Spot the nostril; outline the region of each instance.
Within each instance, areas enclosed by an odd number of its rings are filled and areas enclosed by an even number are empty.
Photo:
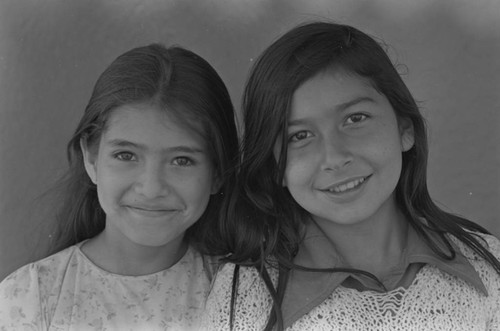
[[[150,198],[154,198],[167,195],[169,191],[168,185],[162,177],[155,174],[143,174],[140,179],[136,182],[135,187],[135,191],[145,197]]]
[[[347,153],[336,153],[334,154],[326,154],[323,160],[323,163],[321,169],[324,170],[328,170],[337,171],[342,169],[350,165],[353,161],[351,156]]]

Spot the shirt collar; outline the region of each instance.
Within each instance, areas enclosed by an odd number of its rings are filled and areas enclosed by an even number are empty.
[[[282,305],[283,316],[285,324],[289,326],[302,315],[304,311],[309,311],[321,303],[339,286],[349,277],[352,276],[361,281],[373,285],[376,281],[348,272],[319,272],[298,270],[292,269]],[[487,291],[477,272],[453,241],[449,240],[456,253],[455,258],[451,261],[442,258],[433,251],[411,226],[408,226],[408,239],[402,262],[401,268],[407,268],[410,264],[417,263],[430,264],[469,283],[488,296]],[[298,254],[294,259],[295,265],[311,268],[337,268],[346,267],[344,262],[322,230],[312,221],[306,225],[306,234],[299,248]],[[438,235],[430,231],[424,231],[439,247],[446,248],[445,243]]]
[[[405,267],[412,263],[424,263],[432,265],[443,271],[459,278],[469,283],[486,295],[489,294],[478,273],[467,259],[462,253],[460,249],[453,240],[448,240],[456,254],[454,260],[448,260],[441,257],[433,251],[422,237],[418,235],[416,231],[410,225],[408,232],[408,242],[405,265]],[[431,231],[424,231],[442,250],[447,251],[448,249],[440,236]]]

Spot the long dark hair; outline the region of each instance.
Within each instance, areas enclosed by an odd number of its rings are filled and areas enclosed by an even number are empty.
[[[223,183],[219,193],[211,196],[207,208],[199,221],[187,230],[186,237],[199,244],[205,236],[210,237],[211,232],[215,230],[225,195],[229,195],[229,188],[234,185],[234,170],[238,155],[238,144],[233,107],[227,90],[222,80],[209,63],[195,53],[180,47],[166,48],[158,43],[147,46],[135,48],[124,53],[114,60],[98,78],[87,106],[78,126],[67,146],[67,156],[69,163],[69,169],[63,181],[64,194],[60,209],[57,215],[57,226],[51,248],[52,253],[96,235],[105,228],[105,215],[98,201],[96,188],[85,171],[80,141],[83,139],[90,148],[98,144],[111,111],[123,105],[149,102],[170,113],[187,125],[195,121],[202,124],[203,130],[200,134],[205,138],[218,175]],[[202,251],[206,247],[199,246]]]
[[[426,127],[425,122],[413,97],[381,44],[366,34],[350,26],[324,22],[316,22],[299,26],[286,33],[264,51],[253,66],[245,89],[243,102],[244,134],[238,186],[233,194],[226,222],[226,231],[232,235],[226,239],[230,242],[232,255],[226,260],[242,265],[253,265],[258,268],[275,301],[280,301],[287,279],[280,276],[276,292],[271,282],[266,280],[264,265],[268,257],[274,256],[280,264],[280,274],[295,266],[291,262],[297,251],[301,239],[304,221],[309,215],[292,197],[282,185],[286,164],[286,148],[282,148],[277,161],[273,153],[276,141],[281,141],[281,146],[287,146],[287,123],[293,94],[302,84],[320,72],[338,69],[367,79],[377,91],[388,99],[398,119],[410,119],[414,128],[414,146],[403,154],[402,172],[395,193],[397,204],[418,234],[440,257],[451,260],[455,257],[455,253],[446,234],[451,234],[463,242],[487,261],[500,273],[500,263],[470,231],[488,233],[484,228],[470,221],[443,211],[432,200],[428,192],[426,174],[428,151]],[[428,231],[436,232],[446,245],[444,250],[428,235]],[[279,318],[278,308],[281,302],[275,303],[275,308],[268,327]]]

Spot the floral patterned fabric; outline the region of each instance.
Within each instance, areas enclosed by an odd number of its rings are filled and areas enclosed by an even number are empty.
[[[145,276],[124,276],[110,273],[94,265],[81,251],[78,245],[68,248],[56,254],[21,268],[10,275],[0,285],[0,330],[191,330],[199,328],[199,321],[210,286],[210,273],[208,265],[200,253],[190,247],[183,258],[169,269]]]

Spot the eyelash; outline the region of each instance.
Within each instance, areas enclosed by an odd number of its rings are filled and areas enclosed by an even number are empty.
[[[181,167],[186,167],[194,165],[194,161],[191,159],[187,157],[176,157],[173,161],[174,164]],[[189,164],[178,164],[178,160],[184,160]]]
[[[349,125],[354,124],[356,124],[362,122],[368,118],[368,116],[364,114],[360,113],[350,114],[346,119],[346,123]],[[355,117],[361,117],[361,119],[355,122],[354,122],[351,120]],[[352,122],[348,123],[347,122],[351,121]]]
[[[126,162],[135,161],[136,159],[136,157],[133,153],[129,152],[118,152],[114,154],[113,153],[114,158],[118,159],[118,160]],[[130,156],[130,159],[127,159],[123,157],[125,155]]]
[[[133,153],[129,152],[118,152],[113,155],[113,157],[121,161],[126,162],[135,161],[136,157]],[[177,166],[184,167],[192,166],[195,162],[193,160],[187,157],[176,157],[172,162],[173,164]],[[180,161],[186,164],[179,164],[179,160],[182,160]]]
[[[114,158],[120,161],[127,162],[136,161],[137,157],[131,152],[118,152],[113,154]],[[180,156],[175,158],[172,162],[175,165],[181,167],[188,167],[194,165],[195,163],[191,158],[184,156]],[[182,160],[180,161],[186,164],[179,164],[179,160]]]
[[[302,130],[291,135],[288,140],[290,141],[288,142],[297,142],[305,139],[310,137],[311,135],[310,131]],[[300,139],[297,139],[297,135],[304,134],[305,132],[306,136]]]
[[[368,115],[360,113],[356,113],[348,116],[347,117],[345,121],[347,125],[354,125],[364,121],[369,117]],[[312,134],[309,131],[305,130],[301,130],[291,135],[288,139],[289,142],[297,142],[305,139],[311,137]],[[306,136],[302,138],[298,139],[297,140],[297,136],[302,134],[306,134]],[[353,118],[358,118],[358,120],[353,122]]]

